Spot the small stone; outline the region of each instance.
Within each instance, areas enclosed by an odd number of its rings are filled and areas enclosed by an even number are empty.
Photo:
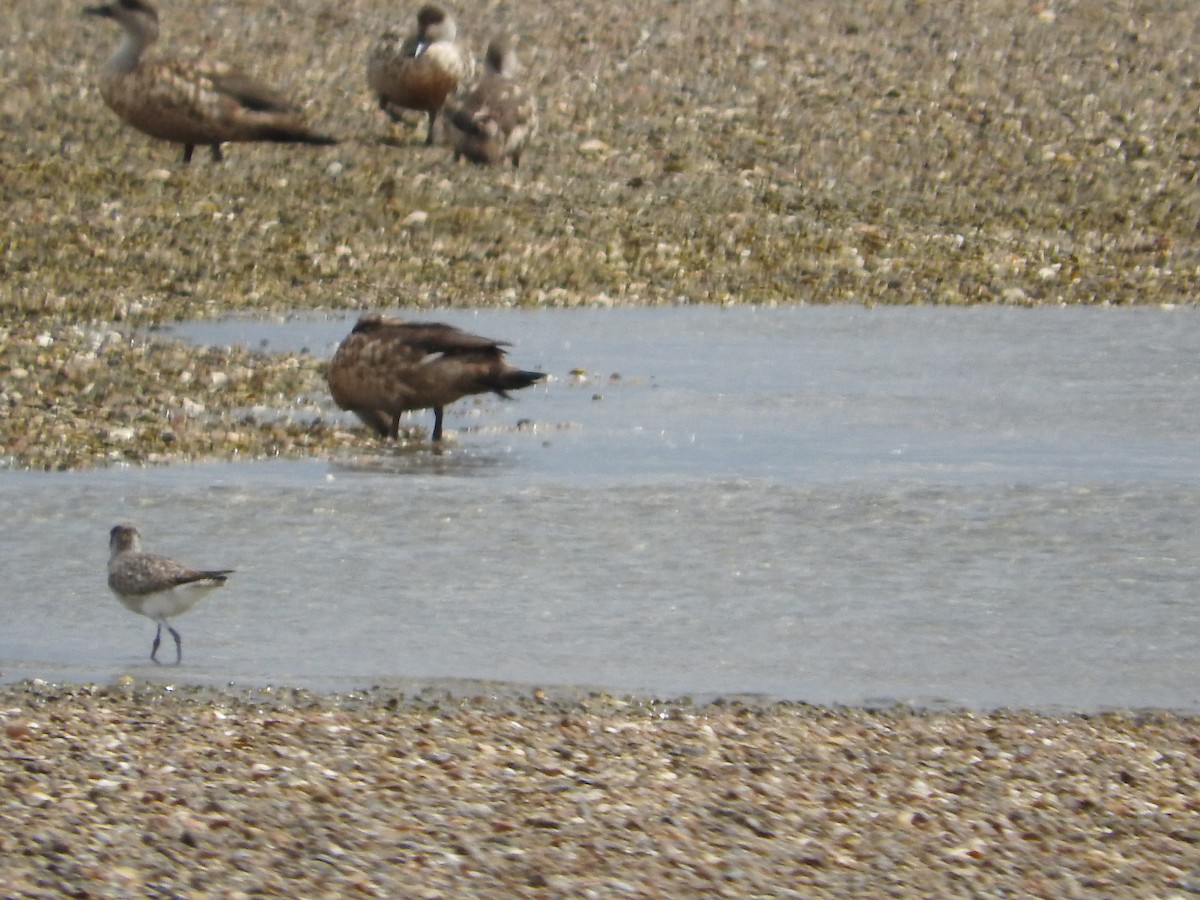
[[[592,156],[607,154],[611,149],[609,145],[603,141],[598,139],[588,139],[580,143],[578,148],[581,153],[585,155]]]

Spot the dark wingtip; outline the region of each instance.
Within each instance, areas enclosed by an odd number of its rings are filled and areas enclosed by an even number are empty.
[[[512,390],[516,390],[528,387],[546,378],[546,373],[521,370],[512,370],[504,373],[498,386],[493,391],[506,399],[511,399],[506,392]]]
[[[263,129],[256,137],[261,140],[279,143],[296,143],[326,146],[340,144],[340,139],[330,136],[311,132],[286,126]]]

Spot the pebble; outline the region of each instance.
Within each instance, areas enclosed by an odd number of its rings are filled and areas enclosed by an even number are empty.
[[[919,712],[722,701],[708,704],[514,688],[466,696],[431,686],[407,695],[381,690],[329,696],[286,689],[227,691],[143,683],[124,677],[110,686],[66,687],[44,682],[0,687],[0,721],[7,761],[0,778],[0,884],[5,896],[67,894],[114,898],[151,885],[162,895],[287,893],[297,895],[521,897],[540,890],[583,896],[1060,896],[1071,893],[1110,898],[1183,895],[1200,877],[1200,746],[1196,718],[1154,711],[1054,716],[1022,712]]]

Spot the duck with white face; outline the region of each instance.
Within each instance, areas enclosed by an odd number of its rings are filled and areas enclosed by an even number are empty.
[[[474,75],[474,62],[470,54],[457,40],[457,26],[453,17],[442,8],[434,5],[425,5],[418,11],[416,32],[407,33],[396,27],[382,33],[374,44],[368,58],[367,75],[368,85],[377,98],[380,108],[395,122],[401,121],[404,110],[425,112],[428,123],[425,145],[435,144],[435,128],[438,116],[450,96]]]

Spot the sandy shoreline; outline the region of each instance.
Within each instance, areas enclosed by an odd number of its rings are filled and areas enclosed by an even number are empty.
[[[453,698],[433,691],[409,697],[385,693],[226,692],[136,684],[127,679],[112,687],[10,686],[0,692],[6,763],[0,805],[0,888],[5,896],[475,896],[900,896],[1167,897],[1200,892],[1200,740],[1196,718],[1152,711],[1054,717],[1027,712],[929,713],[722,702],[698,706],[593,696],[562,700],[546,695]]]

